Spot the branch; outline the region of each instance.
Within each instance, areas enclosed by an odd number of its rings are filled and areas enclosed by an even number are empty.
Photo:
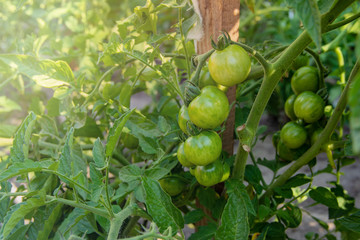
[[[333,114],[330,118],[327,124],[324,129],[321,133],[317,141],[297,160],[282,174],[279,177],[273,184],[272,183],[262,197],[271,195],[276,187],[283,185],[291,176],[303,166],[309,162],[320,152],[321,146],[327,142],[337,125],[339,120],[340,119],[345,108],[347,103],[347,97],[349,90],[350,86],[354,79],[356,79],[356,75],[360,73],[360,63],[358,59],[352,71],[348,81],[344,90],[341,95]]]

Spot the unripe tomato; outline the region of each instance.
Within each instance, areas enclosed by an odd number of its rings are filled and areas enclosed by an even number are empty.
[[[217,160],[205,166],[197,166],[195,170],[195,176],[197,180],[201,185],[209,187],[221,182],[221,181],[223,177],[223,165],[221,161]]]
[[[195,174],[196,166],[192,166],[194,167],[189,167],[189,171],[191,175],[195,176]]]
[[[284,160],[285,161],[290,161],[297,160],[307,149],[306,145],[304,145],[301,147],[297,149],[290,149],[281,141],[280,140],[277,146],[277,153],[280,159]]]
[[[131,149],[136,149],[138,146],[139,142],[137,138],[132,134],[129,132],[127,132],[123,131],[121,135],[121,141],[126,148]]]
[[[168,193],[171,196],[175,196],[179,194],[185,189],[187,184],[182,180],[178,177],[174,176],[169,176],[159,180],[159,182],[164,191]]]
[[[316,68],[310,66],[306,66],[298,69],[294,74],[291,79],[291,85],[292,89],[296,95],[298,95],[303,92],[305,91],[309,91],[316,92],[319,88],[319,83],[318,72]]]
[[[294,94],[290,96],[287,99],[285,103],[285,108],[284,106],[285,112],[285,114],[292,120],[296,120],[296,116],[294,112],[294,102],[296,98],[296,95]]]
[[[241,47],[237,45],[230,45],[222,50],[216,50],[209,58],[208,68],[212,77],[218,84],[230,87],[234,85],[238,84],[244,81],[247,77],[250,72],[251,67],[251,63],[250,58],[245,50]]]
[[[308,123],[312,123],[317,121],[323,116],[324,112],[325,103],[323,99],[318,95],[314,93],[309,91],[305,91],[296,97],[294,104],[294,111],[296,116],[301,119]]]
[[[315,130],[312,134],[310,140],[312,146],[318,139],[323,129],[321,128],[319,128]]]
[[[285,124],[281,130],[280,134],[280,138],[285,145],[289,148],[293,149],[298,148],[303,145],[306,141],[307,137],[307,133],[305,128],[301,126],[294,122],[289,122]]]
[[[199,88],[201,89],[207,86],[217,86],[217,84],[213,79],[210,74],[208,67],[203,67],[200,74],[198,85]]]
[[[222,143],[221,139],[218,134],[214,131],[204,131],[199,134],[195,136],[192,136],[187,139],[184,144],[184,149],[185,155],[187,160],[196,165],[204,166],[209,164],[217,160],[221,153],[222,149]]]
[[[178,123],[180,128],[185,134],[190,135],[187,129],[187,124],[190,120],[187,107],[184,105],[180,108],[178,116]]]
[[[292,69],[295,70],[296,70],[302,67],[309,65],[309,58],[307,56],[303,55],[299,55],[294,61],[292,65]]]
[[[181,165],[185,167],[190,167],[195,165],[193,164],[186,159],[184,149],[184,143],[182,142],[179,146],[179,147],[177,151],[177,156],[178,160],[181,164]]]
[[[188,107],[188,112],[191,122],[197,126],[204,129],[212,129],[217,127],[223,123],[227,117],[229,112],[229,103],[227,98],[225,94],[215,86],[205,86],[201,91],[200,95],[195,98],[191,102]]]

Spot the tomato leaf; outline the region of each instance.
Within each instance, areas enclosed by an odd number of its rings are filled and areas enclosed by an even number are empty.
[[[322,187],[317,187],[316,189],[312,189],[309,193],[309,196],[315,201],[327,206],[331,208],[338,208],[338,202],[336,196],[331,191],[326,188]]]
[[[75,78],[71,69],[69,65],[64,61],[40,60],[32,56],[27,55],[15,54],[0,54],[0,59],[3,63],[8,64],[9,67],[14,68],[20,73],[25,75],[36,82],[39,85],[46,88],[52,88],[65,85],[69,85],[73,83]]]
[[[144,175],[155,180],[159,180],[160,179],[169,173],[171,169],[159,167],[154,167],[156,168],[152,168],[145,170]]]
[[[341,226],[351,231],[355,232],[360,233],[360,211],[358,211],[353,214],[349,216],[338,219],[337,222],[340,223]]]
[[[146,177],[142,177],[142,181],[143,187],[145,194],[145,202],[148,213],[152,216],[154,221],[159,228],[160,232],[164,232],[168,227],[171,227],[174,234],[179,230],[183,228],[184,220],[181,213],[179,209],[174,206],[169,195],[166,194],[162,189],[159,183],[155,180]]]
[[[217,226],[217,225],[213,223],[209,223],[208,225],[204,226],[200,226],[197,232],[193,233],[189,238],[188,240],[209,240],[213,239],[214,236],[216,232]]]
[[[105,167],[105,151],[104,147],[99,138],[95,141],[93,149],[93,157],[96,167],[101,168]]]
[[[143,172],[142,168],[141,170],[137,165],[129,165],[121,168],[119,172],[119,179],[122,181],[126,182],[130,182],[138,179],[142,176]]]
[[[135,109],[131,109],[133,110],[128,111],[122,115],[121,116],[121,117],[116,120],[115,121],[113,127],[110,129],[109,134],[107,139],[106,150],[106,157],[108,157],[112,156],[112,154],[118,141],[123,128],[125,125],[125,124]]]
[[[194,223],[195,223],[201,220],[205,215],[203,211],[204,210],[198,209],[191,211],[185,214],[184,218],[185,224]]]
[[[28,158],[29,145],[32,131],[35,124],[36,116],[33,112],[30,112],[30,113],[25,119],[16,133],[14,139],[13,143],[13,147],[11,149],[10,154],[12,162],[22,162],[26,159]]]
[[[43,195],[38,198],[36,197],[29,198],[26,202],[23,202],[13,206],[9,212],[8,212],[0,232],[0,237],[6,239],[16,226],[20,220],[24,219],[26,215],[39,207],[44,205],[45,203],[45,196]]]
[[[27,159],[23,162],[16,162],[6,169],[0,173],[0,182],[5,181],[13,177],[27,173],[32,172],[38,172],[44,170],[42,169],[47,169],[51,166],[53,166],[57,165],[57,163],[51,160],[47,160],[39,162],[35,162],[31,160]]]
[[[291,7],[295,9],[295,10],[302,22],[305,28],[314,42],[317,47],[318,50],[322,49],[321,48],[321,16],[316,0],[287,0],[287,4]]]

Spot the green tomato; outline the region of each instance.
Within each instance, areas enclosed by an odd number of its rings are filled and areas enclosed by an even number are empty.
[[[289,122],[285,124],[281,130],[280,134],[280,138],[285,145],[290,148],[293,149],[299,148],[301,146],[306,142],[307,138],[307,132],[305,128],[298,124],[294,122]]]
[[[313,145],[318,139],[320,135],[323,130],[322,128],[319,128],[314,131],[313,132],[310,139],[311,145]]]
[[[233,86],[242,82],[246,79],[251,69],[251,63],[250,58],[245,50],[241,47],[237,45],[230,45],[222,50],[216,50],[209,58],[208,68],[212,77],[218,84],[229,87]]]
[[[223,173],[223,165],[221,161],[220,160],[216,160],[216,161],[209,164],[205,166],[197,166],[195,170],[195,176],[197,180],[201,185],[209,187],[221,182],[222,179],[224,174]]]
[[[178,116],[178,124],[180,128],[185,134],[190,135],[187,129],[187,123],[191,121],[190,120],[188,112],[188,109],[184,104],[180,109]]]
[[[164,191],[168,193],[171,196],[175,196],[179,194],[185,189],[187,184],[180,178],[175,176],[169,176],[159,180],[159,182]]]
[[[284,160],[285,161],[293,161],[298,159],[302,154],[306,152],[307,148],[307,146],[305,145],[297,149],[291,149],[289,148],[280,140],[277,146],[277,153],[280,159]]]
[[[223,123],[227,117],[229,112],[229,103],[226,94],[214,86],[205,86],[201,91],[200,95],[193,99],[190,103],[188,107],[188,111],[189,117],[192,123],[201,128],[206,129],[213,129],[217,127]]]
[[[198,85],[199,88],[201,89],[207,86],[217,86],[217,84],[213,79],[210,74],[208,67],[203,67],[200,74]]]
[[[294,110],[294,102],[296,98],[296,95],[292,94],[294,95],[289,96],[286,101],[285,104],[284,110],[285,108],[285,114],[292,120],[296,120],[297,117],[296,116]]]
[[[298,69],[294,74],[291,79],[291,85],[292,89],[296,95],[298,95],[303,92],[306,91],[316,92],[319,88],[319,80],[317,68],[309,66],[305,66]]]
[[[182,142],[179,146],[177,152],[177,156],[178,160],[181,164],[181,165],[185,167],[190,167],[195,165],[193,164],[187,160],[185,155],[184,148],[184,143]]]
[[[292,69],[295,70],[296,70],[302,67],[309,65],[309,58],[305,55],[299,55],[294,61],[292,65]]]
[[[123,131],[121,135],[121,141],[126,148],[131,149],[136,149],[138,146],[139,142],[137,138],[132,134],[129,132],[127,132]]]
[[[202,131],[201,133],[195,136],[192,136],[187,139],[184,144],[184,149],[185,155],[187,160],[192,163],[199,166],[204,166],[209,164],[217,160],[221,153],[222,149],[222,143],[221,139],[218,134],[214,131]]]
[[[189,171],[191,175],[195,176],[195,174],[196,166],[192,166],[194,167],[189,167]]]
[[[305,91],[296,97],[294,104],[294,110],[295,114],[299,119],[303,119],[304,121],[308,123],[312,123],[317,121],[323,116],[324,112],[325,103],[323,99],[319,96],[314,93],[309,91]]]

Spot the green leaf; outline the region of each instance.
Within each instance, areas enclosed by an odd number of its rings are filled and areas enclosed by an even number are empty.
[[[164,192],[158,182],[152,179],[145,177],[142,178],[143,187],[145,194],[145,202],[147,210],[150,215],[162,233],[170,226],[174,234],[179,230],[183,228],[184,224],[184,220],[182,216],[181,211],[174,206],[169,195]]]
[[[148,137],[141,135],[140,134],[138,138],[139,140],[139,144],[141,148],[145,153],[150,154],[155,154],[159,151],[157,150],[159,147],[156,140],[154,138]]]
[[[284,185],[281,187],[286,188],[291,188],[300,186],[305,184],[311,182],[311,178],[307,176],[304,174],[297,174],[286,181]]]
[[[9,168],[5,170],[0,173],[0,182],[4,181],[16,176],[31,172],[38,172],[44,170],[42,169],[47,169],[57,163],[51,160],[47,160],[39,162],[35,162],[31,160],[27,159],[23,162],[16,162],[9,167]]]
[[[331,8],[333,5],[333,4],[337,2],[337,0],[318,0],[318,3],[317,3],[321,14],[327,13]]]
[[[63,207],[63,204],[56,204],[55,207],[51,208],[51,212],[49,216],[41,222],[42,227],[43,226],[42,230],[38,232],[37,239],[38,240],[49,239],[49,236],[52,231],[57,220],[61,216],[61,212]]]
[[[33,198],[28,199],[24,202],[19,204],[20,205],[15,211],[11,212],[9,212],[11,215],[9,219],[6,223],[4,223],[2,230],[2,234],[5,239],[11,232],[18,223],[20,220],[24,219],[26,215],[35,209],[45,204],[45,200],[44,197],[37,198],[33,197]]]
[[[29,226],[31,225],[24,225],[18,228],[5,239],[7,240],[11,240],[26,239],[26,234],[29,229]]]
[[[13,147],[11,149],[10,154],[12,162],[22,162],[26,159],[28,158],[29,145],[32,131],[35,124],[36,119],[36,115],[32,112],[30,112],[30,113],[25,119],[17,131],[15,135],[13,143]]]
[[[290,228],[294,228],[298,227],[301,223],[302,219],[302,211],[297,207],[290,204],[285,207],[285,210],[281,210],[277,212],[277,215],[280,220],[288,227]]]
[[[68,176],[71,176],[73,171],[72,170],[72,158],[73,138],[73,134],[74,130],[75,129],[71,128],[67,135],[66,141],[61,153],[61,155],[59,161],[59,168],[58,170],[59,172]]]
[[[13,136],[17,129],[17,126],[13,125],[5,124],[0,124],[0,137],[5,138],[11,138]]]
[[[154,168],[146,169],[144,174],[145,176],[150,178],[154,180],[158,180],[160,179],[169,173],[171,169],[164,168],[160,167],[156,167]]]
[[[33,80],[39,85],[46,88],[52,88],[64,85],[68,85],[74,82],[74,76],[72,71],[69,65],[64,61],[40,60],[34,57],[26,55],[14,54],[0,54],[0,61],[6,64],[10,67],[17,70],[18,72],[27,76]]]
[[[93,157],[96,167],[101,168],[105,167],[105,162],[106,158],[105,155],[105,151],[104,147],[99,138],[94,142],[93,153]]]
[[[134,111],[136,109],[133,109],[125,113],[119,118],[116,120],[115,121],[113,127],[110,129],[109,134],[107,139],[106,150],[106,157],[108,157],[112,156],[113,151],[118,141],[123,128],[125,125],[125,124],[130,117]]]
[[[142,176],[143,172],[142,168],[141,170],[137,165],[129,165],[121,168],[119,172],[119,179],[122,181],[126,182],[130,182],[138,179]]]
[[[205,216],[204,212],[200,209],[196,209],[196,210],[191,211],[185,214],[184,218],[185,224],[194,223],[195,223],[201,220]]]
[[[215,234],[217,229],[217,225],[213,223],[209,223],[208,225],[204,226],[200,226],[197,232],[193,233],[189,238],[188,240],[209,240],[213,239],[213,238]]]
[[[353,151],[356,155],[360,153],[360,99],[358,95],[359,95],[360,89],[360,72],[358,72],[354,79],[349,92],[349,99],[350,113],[351,111],[350,118],[350,129],[351,137],[352,141]]]
[[[95,119],[88,117],[86,117],[85,124],[84,126],[77,129],[75,129],[74,135],[75,137],[82,136],[80,137],[97,138],[103,138],[103,134],[99,126],[96,122]]]
[[[327,206],[331,208],[338,208],[338,202],[336,196],[331,191],[326,188],[322,187],[317,187],[316,189],[312,189],[309,193],[309,196],[315,201]]]
[[[237,197],[242,199],[243,200],[248,212],[254,216],[256,216],[256,212],[249,196],[245,188],[245,187],[240,181],[236,180],[229,180],[226,184],[227,192],[230,193],[234,192],[237,196]]]
[[[22,109],[20,105],[19,105],[14,101],[10,99],[5,96],[0,96],[0,113],[5,113],[17,110],[21,111]]]
[[[318,50],[322,49],[321,48],[321,16],[316,0],[287,0],[287,4],[291,7],[295,9],[295,10],[302,22],[305,28],[314,42],[317,47]]]
[[[338,219],[337,222],[340,223],[341,226],[351,231],[355,232],[360,233],[360,211],[358,211],[353,214],[349,216]]]
[[[91,200],[94,202],[98,202],[98,201],[100,198],[103,188],[103,184],[102,180],[103,176],[101,172],[102,171],[97,170],[94,163],[91,162],[90,165],[90,169],[91,189]]]
[[[262,175],[260,170],[256,167],[253,165],[246,165],[245,172],[245,178],[249,183],[253,185],[256,191],[256,192],[261,193],[261,192],[263,189],[263,188],[260,184],[261,179]]]
[[[250,233],[250,229],[248,221],[248,216],[246,206],[243,200],[239,198],[234,192],[229,194],[229,197],[224,209],[223,213],[221,217],[221,225],[216,233],[216,239],[220,240],[241,239],[248,239],[249,233]]]

